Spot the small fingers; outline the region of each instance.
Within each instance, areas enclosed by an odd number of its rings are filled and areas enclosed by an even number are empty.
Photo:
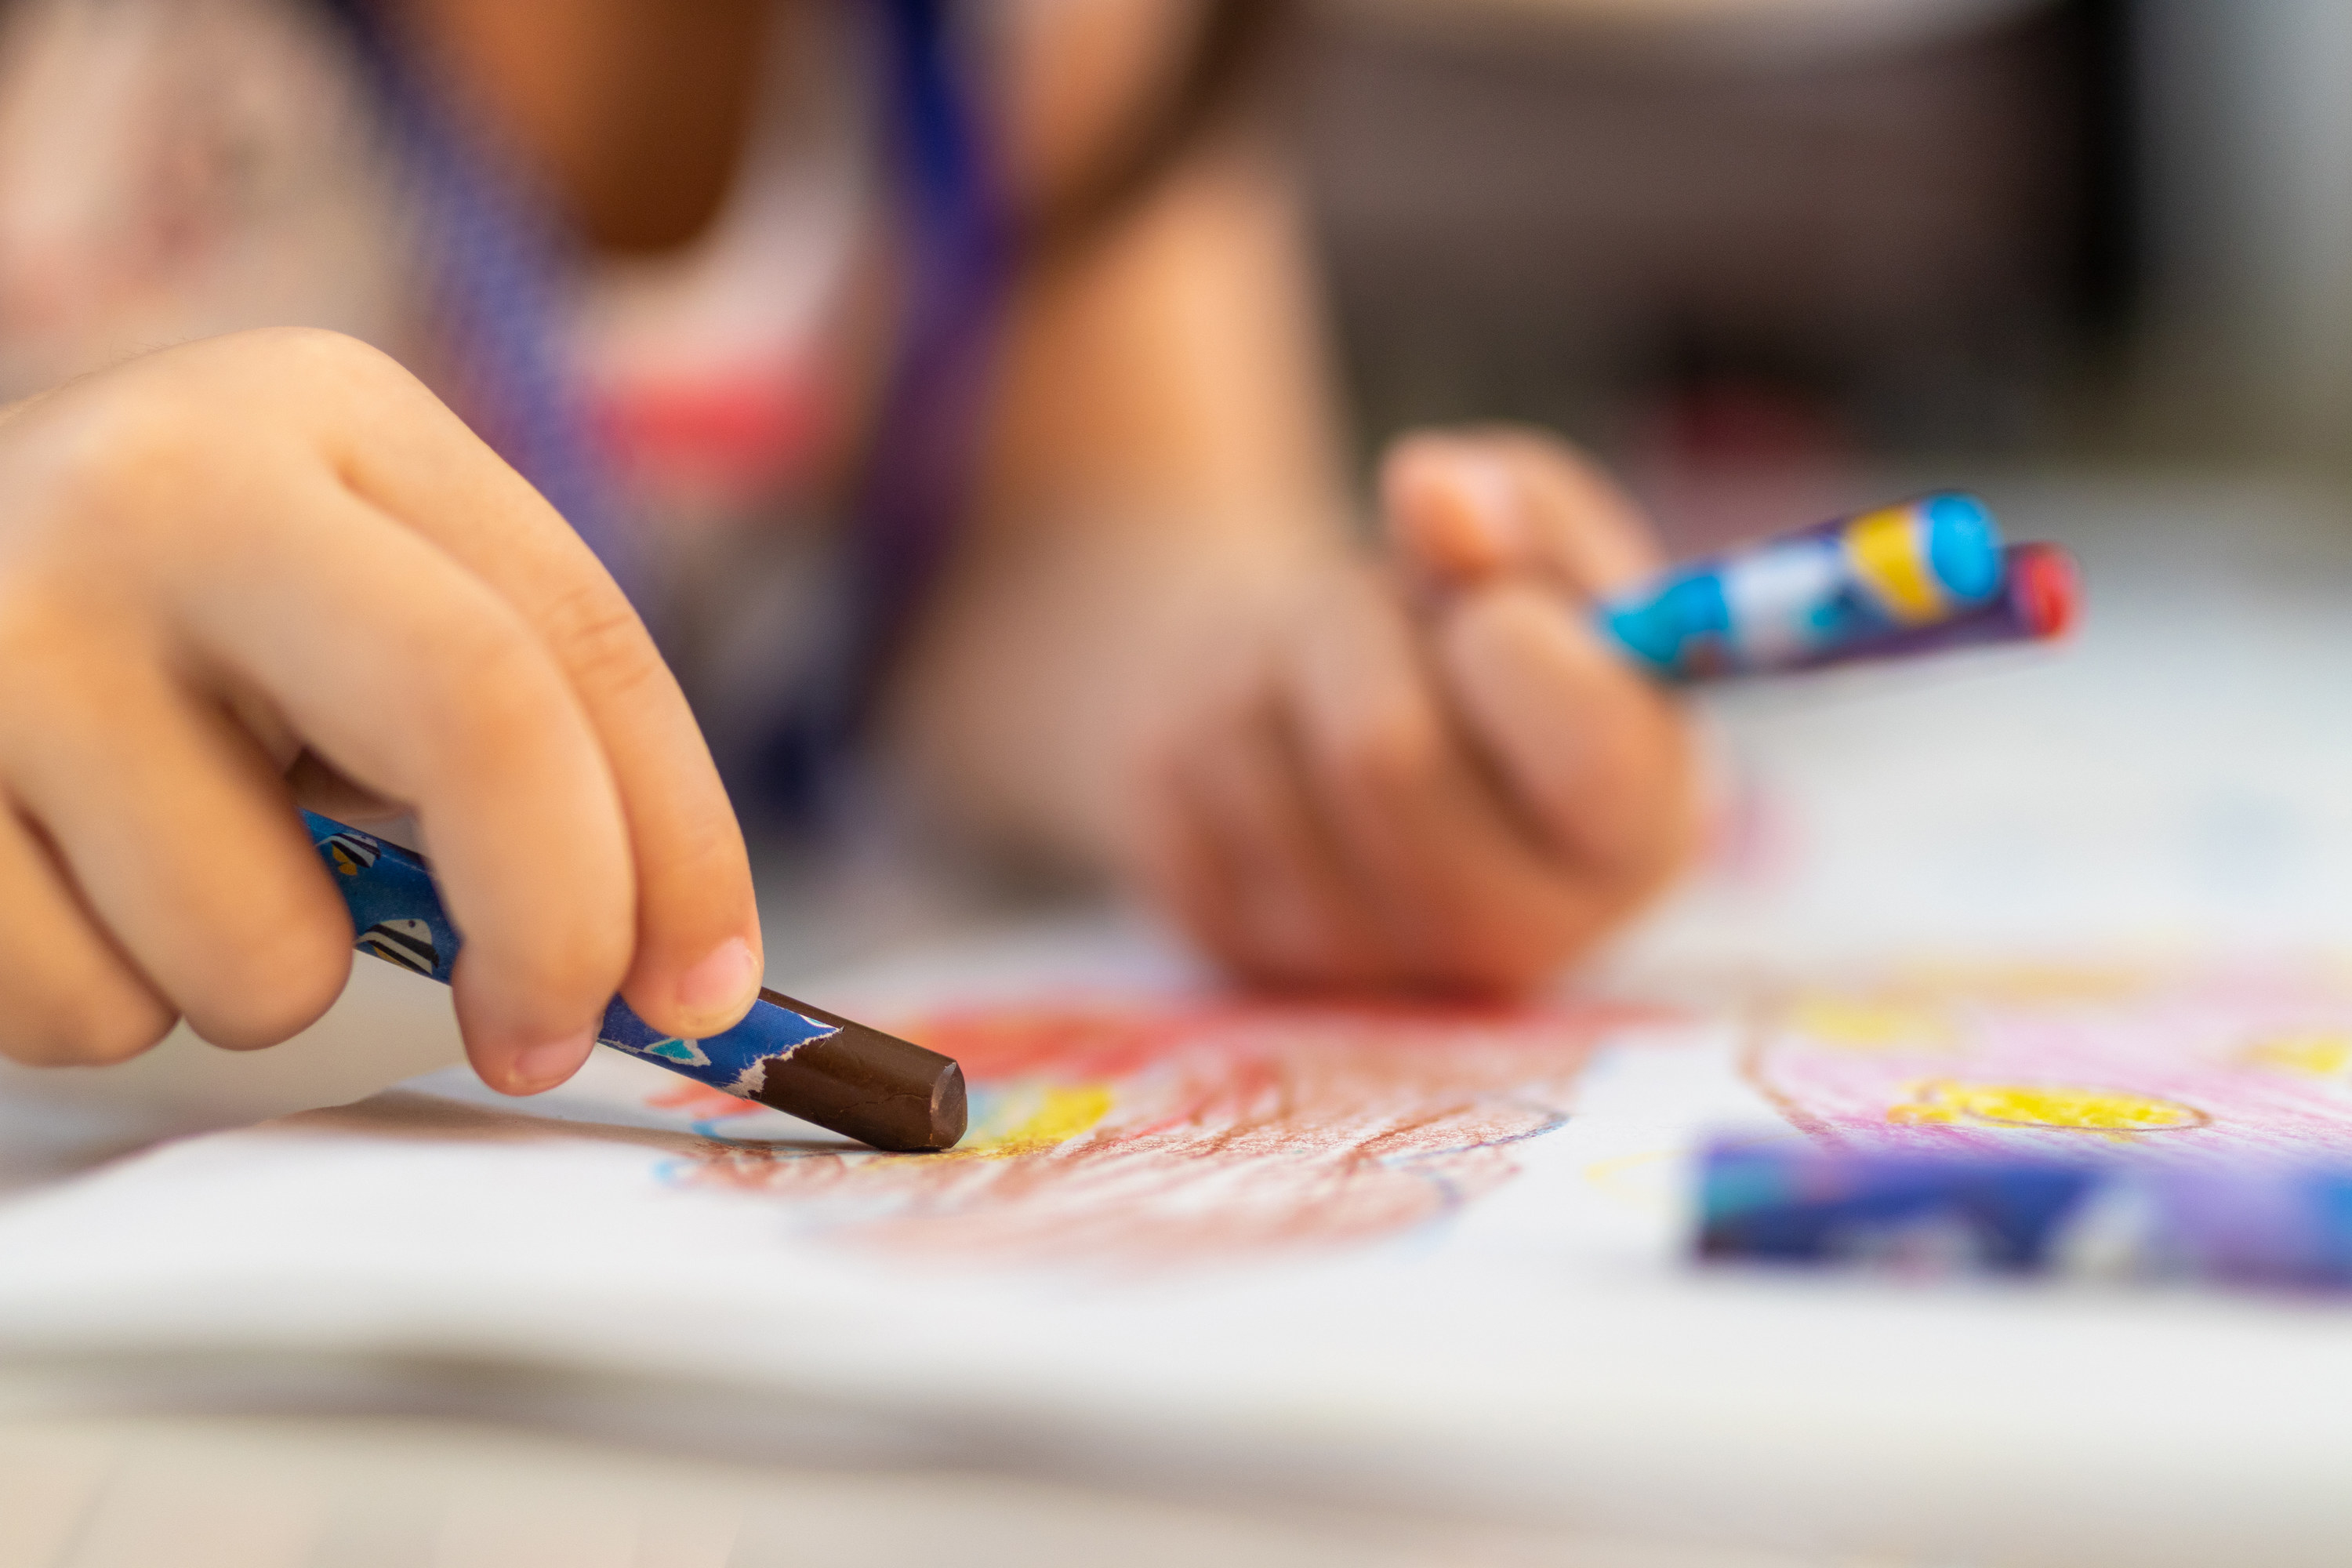
[[[1530,832],[1476,767],[1420,658],[1408,620],[1378,587],[1362,578],[1339,587],[1312,618],[1314,633],[1295,642],[1291,662],[1296,719],[1315,790],[1352,879],[1364,890],[1405,980],[1507,992],[1538,983],[1604,929],[1613,904]]]
[[[1255,703],[1192,753],[1188,792],[1209,839],[1209,849],[1223,864],[1227,909],[1220,924],[1234,931],[1238,968],[1257,980],[1285,985],[1342,985],[1372,980],[1382,967],[1382,947],[1309,796],[1296,746],[1273,711]]]
[[[515,608],[564,674],[598,739],[627,825],[636,881],[637,916],[634,958],[620,988],[646,1022],[689,1038],[715,1035],[739,1021],[755,999],[765,963],[752,879],[740,829],[691,710],[635,610],[585,543],[550,504],[406,373],[359,348],[362,362],[349,370],[370,395],[402,415],[338,426],[369,436],[341,452],[345,477],[362,498],[430,541]]]
[[[1136,825],[1130,837],[1134,875],[1185,931],[1221,966],[1241,973],[1248,973],[1249,943],[1239,917],[1234,868],[1229,864],[1181,766],[1171,760],[1151,769],[1138,786]]]
[[[172,1008],[100,930],[63,874],[52,851],[12,808],[0,809],[0,1055],[34,1066],[103,1065],[127,1059],[160,1041],[175,1022]]]
[[[459,1018],[484,1078],[512,1091],[550,1087],[585,1057],[604,1004],[624,984],[648,1019],[685,1034],[721,1028],[748,1005],[760,969],[759,936],[741,837],[682,698],[616,586],[542,499],[385,355],[333,334],[283,330],[184,344],[43,401],[45,424],[10,448],[10,494],[30,509],[32,526],[6,531],[13,587],[50,568],[55,579],[5,606],[58,605],[64,595],[111,608],[142,641],[136,653],[67,674],[10,667],[11,677],[115,728],[114,743],[68,721],[46,762],[47,734],[0,741],[28,814],[56,839],[67,881],[155,988],[225,1044],[261,1043],[305,1008],[333,899],[286,810],[289,764],[303,787],[412,807],[436,857],[452,918],[468,938],[457,978]],[[109,636],[68,616],[39,628],[42,648],[105,648]],[[278,949],[235,923],[208,933],[227,901],[254,909]],[[83,800],[69,786],[78,775],[108,781]],[[58,704],[11,704],[11,722]],[[125,688],[87,690],[93,672]],[[278,964],[276,986],[247,973]]]
[[[148,981],[206,1040],[236,1049],[273,1045],[305,1028],[332,1003],[349,970],[350,923],[288,807],[284,788],[257,748],[221,714],[174,688],[156,662],[103,652],[76,659],[29,659],[25,689],[0,734],[8,787],[56,847],[82,898]]]
[[[636,899],[629,837],[602,748],[561,668],[509,605],[435,547],[337,488],[322,485],[280,526],[253,528],[239,545],[190,565],[208,579],[187,600],[188,632],[198,647],[238,678],[267,689],[327,764],[367,789],[412,806],[431,850],[451,918],[467,940],[455,976],[458,1015],[475,1066],[493,1087],[527,1093],[560,1083],[587,1058],[594,1026],[627,969],[635,944]]]
[[[1438,582],[1463,585],[1511,571],[1536,573],[1584,599],[1605,596],[1658,571],[1663,559],[1637,507],[1607,475],[1564,443],[1536,431],[1496,426],[1456,432],[1424,432],[1403,437],[1391,448],[1382,468],[1382,496],[1391,534],[1410,560]]]
[[[1672,700],[1603,647],[1577,616],[1564,613],[1556,596],[1527,583],[1503,582],[1472,591],[1441,615],[1434,633],[1439,661],[1466,723],[1506,786],[1563,857],[1600,879],[1622,881],[1633,897],[1655,885],[1685,858],[1695,839],[1697,813],[1695,758],[1688,732]]]

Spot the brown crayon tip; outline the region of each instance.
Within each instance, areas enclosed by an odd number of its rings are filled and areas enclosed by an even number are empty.
[[[836,1027],[837,1033],[811,1040],[767,1064],[754,1098],[760,1103],[889,1152],[935,1151],[952,1147],[967,1129],[967,1091],[961,1067],[954,1059],[763,988],[761,1000]]]

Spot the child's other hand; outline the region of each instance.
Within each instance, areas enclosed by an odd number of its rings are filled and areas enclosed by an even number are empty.
[[[585,1059],[604,1005],[617,989],[656,1026],[696,1036],[730,1026],[751,1002],[760,972],[760,936],[741,835],[684,700],[625,598],[555,510],[391,359],[332,333],[274,330],[202,342],[137,359],[0,413],[0,1052],[34,1063],[102,1063],[144,1050],[183,1013],[204,1037],[236,1049],[271,1045],[303,1028],[337,996],[352,954],[350,919],[293,811],[297,796],[330,814],[413,811],[435,857],[449,912],[467,938],[455,979],[457,1011],[472,1060],[488,1084],[516,1093],[552,1087]]]
[[[1392,986],[1508,994],[1544,981],[1662,886],[1690,853],[1697,814],[1694,746],[1676,705],[1599,641],[1583,614],[1588,602],[1655,570],[1659,559],[1630,501],[1564,446],[1531,433],[1484,431],[1408,437],[1390,452],[1382,479],[1391,561],[1330,569],[1223,653],[1222,667],[1197,679],[1199,700],[1160,731],[1148,798],[1146,876],[1202,942],[1239,973],[1274,984]]]

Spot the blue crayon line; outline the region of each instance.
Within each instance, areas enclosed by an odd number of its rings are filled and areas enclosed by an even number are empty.
[[[2352,1287],[2352,1168],[2273,1161],[2222,1167],[2071,1163],[2004,1156],[1865,1153],[1726,1142],[1706,1150],[1700,1163],[1696,1249],[1702,1258],[1855,1268],[1913,1277],[2002,1275],[2340,1289]]]
[[[1811,526],[1718,556],[1691,562],[1597,607],[1594,621],[1630,657],[1654,674],[1675,682],[1798,669],[1860,658],[1894,657],[1965,643],[2055,634],[2071,616],[2071,601],[2051,626],[2010,608],[2017,552],[2004,549],[1998,525],[1981,500],[1959,491],[1940,493]],[[2049,589],[2051,547],[2030,546],[2035,589]],[[1930,634],[1964,623],[1970,635],[1938,638]]]
[[[428,867],[415,853],[307,810],[302,820],[352,913],[358,950],[445,984],[449,982],[461,942],[442,905]],[[840,1026],[803,1016],[761,998],[740,1023],[723,1034],[697,1040],[666,1035],[646,1024],[617,995],[608,1005],[598,1030],[598,1043],[646,1059],[730,1094],[751,1099],[760,1094],[767,1069],[808,1043],[840,1033]]]

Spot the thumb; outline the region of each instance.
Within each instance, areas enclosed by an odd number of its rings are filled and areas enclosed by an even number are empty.
[[[1563,442],[1533,430],[1495,426],[1409,435],[1392,445],[1382,465],[1381,493],[1387,528],[1401,557],[1415,577],[1456,589],[1507,575],[1529,574],[1585,598],[1601,597],[1658,571],[1663,559],[1634,502],[1599,468]]]

